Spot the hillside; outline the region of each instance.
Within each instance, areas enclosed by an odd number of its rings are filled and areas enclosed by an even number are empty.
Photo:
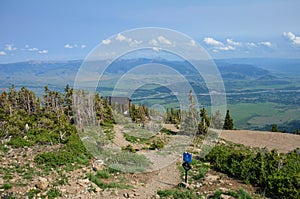
[[[290,151],[300,147],[300,136],[292,134],[275,132],[258,131],[242,130],[223,130],[220,136],[220,138],[236,143],[245,145],[246,146],[263,148],[265,147],[269,150],[275,149],[282,153],[286,153]]]
[[[263,196],[256,193],[258,188],[245,183],[242,181],[213,170],[212,167],[208,168],[209,163],[194,163],[189,175],[189,189],[184,189],[177,187],[183,180],[183,174],[180,168],[182,163],[181,156],[173,163],[156,171],[130,174],[126,173],[110,171],[102,165],[96,166],[97,172],[93,170],[93,164],[87,165],[83,165],[79,167],[73,164],[65,168],[63,166],[49,169],[38,166],[34,160],[38,154],[42,154],[46,152],[58,150],[63,146],[57,145],[54,146],[39,146],[20,148],[16,149],[12,148],[0,152],[1,161],[0,166],[2,169],[0,181],[0,193],[2,198],[14,196],[16,198],[22,198],[26,195],[30,198],[105,198],[109,197],[118,198],[140,198],[144,199],[153,198],[163,198],[163,194],[173,194],[180,198],[184,198],[189,197],[195,194],[200,198],[210,198],[217,194],[216,190],[222,193],[223,197],[228,197],[235,192],[237,193],[250,194],[249,197],[263,198]],[[225,131],[220,135],[223,139],[253,147],[266,147],[275,148],[283,152],[299,146],[300,136],[287,134],[253,131]],[[128,144],[121,132],[122,126],[118,125],[114,128],[116,131],[115,142],[119,145],[124,145]],[[187,150],[192,151],[199,151],[198,145],[194,145]],[[197,169],[203,173],[201,180],[197,180]],[[176,130],[173,125],[165,125],[171,130]],[[99,180],[92,178],[86,176],[96,176]],[[222,142],[228,145],[227,141],[219,141]],[[12,188],[6,188],[9,184]]]

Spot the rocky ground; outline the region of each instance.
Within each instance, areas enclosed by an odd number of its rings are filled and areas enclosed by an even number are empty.
[[[55,169],[51,168],[46,170],[37,166],[33,160],[36,155],[48,151],[54,151],[60,148],[60,144],[55,146],[39,146],[20,148],[16,149],[10,148],[6,151],[0,150],[0,194],[1,198],[97,198],[160,198],[156,190],[162,190],[171,189],[183,182],[183,175],[179,168],[181,167],[182,161],[180,157],[168,166],[155,171],[143,173],[136,173],[132,174],[116,172],[112,173],[105,177],[101,178],[101,182],[108,186],[98,186],[87,177],[89,174],[96,175],[99,170],[106,169],[101,165],[97,166],[98,171],[92,168],[92,165],[80,166],[72,164],[62,169]],[[224,192],[231,190],[237,191],[238,189],[242,188],[250,193],[254,196],[260,198],[260,195],[255,194],[259,189],[235,179],[230,178],[224,174],[209,169],[203,179],[198,181],[194,181],[187,185],[187,188],[195,191],[200,198],[209,198],[218,189]],[[285,152],[292,147],[299,146],[299,142],[300,136],[295,136],[283,134],[272,134],[271,138],[269,132],[266,137],[265,133],[247,131],[246,133],[242,131],[230,132],[225,132],[221,137],[231,141],[249,145],[255,145],[258,141],[260,147],[271,146]],[[119,130],[117,129],[116,141],[118,145],[128,144],[122,137]],[[222,194],[222,198],[232,198],[232,196]],[[281,139],[285,144],[282,149],[282,142],[276,142]],[[280,145],[276,146],[276,143],[280,143]],[[196,172],[192,170],[188,172]]]

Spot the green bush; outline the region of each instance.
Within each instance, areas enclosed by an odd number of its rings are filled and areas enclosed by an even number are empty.
[[[176,135],[177,133],[168,129],[164,128],[163,128],[159,131],[162,133],[169,135]]]
[[[108,157],[109,155],[109,162],[108,166],[113,169],[115,170],[127,172],[131,173],[138,172],[142,172],[152,163],[143,155],[142,155],[135,153],[131,153],[126,151],[122,151],[120,152],[107,154]]]
[[[126,133],[124,133],[124,138],[125,136],[126,141],[133,143],[136,143],[137,142],[139,138],[134,136],[132,136]]]
[[[253,199],[253,198],[248,192],[241,188],[237,191],[237,192],[230,190],[227,192],[223,192],[220,190],[219,189],[215,191],[214,195],[209,198],[214,199],[222,199],[221,195],[224,194],[229,196],[233,196],[234,198],[243,199]]]
[[[53,188],[51,189],[47,192],[47,194],[48,198],[51,199],[58,197],[62,196],[61,195],[61,194],[58,189],[54,188]]]
[[[26,197],[27,195],[29,199],[33,199],[37,194],[41,192],[39,189],[33,189],[29,190],[26,194]]]
[[[79,138],[78,135],[73,135],[68,138],[67,144],[62,148],[57,151],[49,152],[42,153],[37,155],[34,159],[35,162],[40,165],[48,166],[56,168],[57,167],[71,163],[77,163],[87,165],[89,164],[89,160],[91,156],[86,149]]]
[[[193,158],[191,165],[194,171],[195,169],[196,171],[196,173],[191,175],[194,180],[202,180],[205,176],[208,171],[209,166],[204,164],[204,163],[198,160],[194,159]]]
[[[231,146],[217,145],[212,150],[205,158],[205,160],[210,161],[213,166],[218,170],[245,181],[246,182],[259,186],[266,191],[266,195],[271,197],[288,198],[300,198],[300,175],[299,177],[300,169],[300,154],[295,150],[287,154],[278,154],[274,149],[270,152],[263,150],[256,152],[247,148]]]
[[[15,137],[17,138],[13,138],[6,144],[10,145],[15,148],[21,148],[27,146],[28,146],[28,147],[33,145],[33,143],[26,140],[21,137]]]
[[[160,198],[164,199],[165,198],[169,198],[171,197],[175,199],[192,199],[196,198],[196,196],[194,192],[190,190],[183,190],[172,189],[168,190],[158,190],[157,193],[160,197]]]
[[[240,199],[252,199],[253,198],[248,192],[243,189],[239,189],[237,193],[235,194],[237,194],[237,198]]]
[[[12,188],[12,185],[9,183],[4,183],[1,187],[1,189],[7,190]]]
[[[164,148],[164,142],[160,139],[154,139],[151,144],[150,143],[149,149],[153,150],[157,149],[161,149]]]
[[[96,176],[96,177],[100,178],[105,179],[109,178],[110,175],[109,170],[105,169],[97,171]]]
[[[124,151],[128,151],[132,153],[135,153],[136,151],[133,147],[132,145],[128,144],[125,148],[124,145],[121,149]]]

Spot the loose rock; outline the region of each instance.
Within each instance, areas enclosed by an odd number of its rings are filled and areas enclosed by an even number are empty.
[[[47,179],[42,177],[39,177],[38,180],[37,184],[36,182],[36,187],[42,190],[46,190],[49,184]]]

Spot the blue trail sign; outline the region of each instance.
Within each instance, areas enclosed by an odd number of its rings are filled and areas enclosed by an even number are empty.
[[[192,154],[188,153],[189,152],[184,152],[183,155],[183,161],[189,163],[193,162],[192,161]]]
[[[192,169],[191,168],[190,164],[192,161],[192,154],[188,153],[189,152],[184,152],[183,155],[183,159],[184,163],[182,165],[185,170],[185,183],[187,183],[187,178],[188,170]]]

